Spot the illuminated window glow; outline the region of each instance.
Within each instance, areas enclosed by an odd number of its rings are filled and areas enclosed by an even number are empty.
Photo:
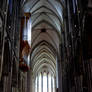
[[[24,23],[23,36],[23,40],[29,41],[28,42],[30,46],[31,44],[31,27],[32,29],[31,24],[31,18],[29,18],[28,22],[25,16]]]
[[[35,86],[35,92],[56,92],[55,89],[55,80],[53,76],[52,77],[51,73],[43,72],[44,73],[40,73],[37,77],[36,75]]]

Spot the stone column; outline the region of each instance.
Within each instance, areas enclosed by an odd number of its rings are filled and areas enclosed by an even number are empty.
[[[32,70],[29,70],[27,74],[27,92],[32,92]]]
[[[25,91],[23,92],[27,92],[27,85],[28,87],[27,82],[27,72],[25,75],[25,80],[24,78],[25,82],[25,86],[23,87],[25,87]],[[30,81],[30,80],[29,79],[29,81]]]
[[[43,73],[41,71],[41,77],[42,83],[41,81],[42,86],[41,84],[42,90],[42,92],[43,92]]]
[[[32,78],[32,92],[36,92],[35,89],[35,80],[36,79]],[[37,84],[36,83],[36,85],[37,85]],[[36,88],[36,90],[37,90],[37,89]]]
[[[39,75],[37,75],[37,92],[39,92]]]
[[[2,41],[3,39],[2,47],[2,51],[0,64],[0,81],[1,79],[3,66],[3,64],[4,60],[3,62],[4,56],[4,48],[5,42],[6,30],[7,18],[8,5],[8,0],[6,0],[4,3],[6,4],[3,6],[7,7],[3,10],[5,10],[4,13],[5,14],[4,17],[5,15],[4,19],[5,17],[4,22],[4,27],[3,31],[4,33],[3,38]]]
[[[47,92],[49,92],[49,86],[48,75],[50,73],[47,73]]]
[[[51,74],[51,92],[53,92],[53,79]]]
[[[8,77],[6,76],[4,76],[3,88],[3,92],[7,92],[7,88],[8,82]]]
[[[54,89],[55,91],[53,92],[56,92],[56,77],[54,75]]]
[[[61,59],[61,43],[59,46],[60,52],[58,54],[57,61],[58,73],[58,85],[59,89],[58,87],[58,92],[62,92],[62,72]]]
[[[61,91],[62,89],[62,82],[61,69],[61,64],[59,59],[58,64],[58,83],[59,87],[58,91],[61,92],[63,91]]]
[[[17,88],[13,87],[12,88],[12,92],[17,92]]]

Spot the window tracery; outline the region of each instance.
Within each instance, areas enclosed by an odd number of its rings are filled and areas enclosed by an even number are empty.
[[[45,72],[42,72],[38,73],[35,79],[35,92],[55,92],[55,77],[49,72],[43,71]]]

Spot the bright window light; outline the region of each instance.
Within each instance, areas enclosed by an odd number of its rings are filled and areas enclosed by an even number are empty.
[[[55,80],[53,76],[52,77],[51,73],[43,72],[44,73],[39,73],[41,74],[37,75],[35,82],[35,92],[55,92]],[[47,78],[47,76],[48,76],[48,77]]]
[[[31,17],[28,21],[28,22],[27,26],[28,25],[27,29],[28,27],[27,31],[28,29],[28,35],[27,33],[28,37],[28,39],[27,39],[30,46],[31,44]]]
[[[47,92],[47,76],[45,72],[44,71],[43,78],[43,92]]]

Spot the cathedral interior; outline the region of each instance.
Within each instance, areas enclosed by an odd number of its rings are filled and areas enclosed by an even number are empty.
[[[0,92],[92,92],[92,0],[0,0]]]

